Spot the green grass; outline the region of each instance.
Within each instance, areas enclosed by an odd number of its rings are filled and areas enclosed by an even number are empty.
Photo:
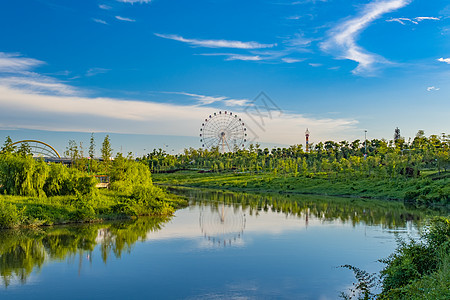
[[[266,173],[257,174],[243,173],[200,173],[192,171],[184,171],[170,174],[154,174],[154,183],[165,185],[175,185],[195,187],[228,189],[238,191],[257,191],[289,193],[346,196],[392,200],[406,200],[417,204],[443,206],[449,206],[450,190],[450,181],[449,176],[438,176],[432,174],[418,178],[398,178],[394,179],[362,178],[352,178],[328,176],[323,174],[303,176],[287,175],[277,175]]]
[[[123,193],[106,190],[98,190],[94,194],[70,196],[40,197],[36,197],[0,195],[0,228],[30,227],[54,225],[59,224],[89,222],[96,222],[104,220],[123,219],[128,219],[140,216],[146,216],[155,215],[162,216],[171,215],[176,209],[187,205],[186,201],[180,197],[168,194],[160,191],[161,197],[154,199],[138,199]]]

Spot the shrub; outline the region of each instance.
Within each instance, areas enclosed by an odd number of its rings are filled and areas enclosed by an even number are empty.
[[[25,208],[21,209],[22,210],[18,209],[16,205],[9,203],[5,203],[4,201],[0,201],[0,228],[13,228],[18,226],[24,223],[25,219],[24,212]]]

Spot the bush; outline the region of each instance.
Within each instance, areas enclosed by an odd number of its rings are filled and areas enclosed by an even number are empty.
[[[21,209],[22,210],[18,209],[16,205],[9,203],[5,203],[4,201],[0,201],[0,228],[12,228],[17,227],[22,224],[23,224],[26,218],[25,219],[24,212],[25,208]]]
[[[119,155],[113,162],[111,169],[110,176],[110,189],[116,191],[131,195],[135,186],[153,186],[150,171],[148,167],[142,163],[134,161],[135,160],[126,159]]]
[[[444,261],[448,259],[450,247],[450,219],[442,217],[436,217],[429,222],[419,242],[412,240],[408,243],[402,241],[394,254],[385,259],[380,261],[387,265],[381,272],[383,291],[381,295],[390,298],[402,298],[405,290],[413,290],[418,283],[426,277],[433,276],[433,273],[440,272]]]

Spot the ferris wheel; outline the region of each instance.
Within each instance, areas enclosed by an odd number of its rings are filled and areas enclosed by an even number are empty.
[[[202,143],[202,147],[210,148],[218,147],[222,153],[233,151],[236,148],[244,147],[247,140],[247,130],[243,121],[238,115],[225,111],[220,111],[211,115],[205,119],[200,130],[200,140]]]

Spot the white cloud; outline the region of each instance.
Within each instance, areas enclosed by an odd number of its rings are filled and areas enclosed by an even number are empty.
[[[93,18],[92,17],[92,21],[93,21],[100,24],[108,25],[109,24],[105,21],[101,19]]]
[[[246,55],[232,54],[225,60],[230,60],[228,61],[234,60],[251,61],[259,61],[263,59],[260,56],[256,55],[254,56],[250,55]]]
[[[443,62],[449,64],[450,64],[450,58],[440,58],[436,60],[439,60],[437,61]]]
[[[431,86],[427,88],[427,91],[430,91],[428,92],[433,91],[438,91],[441,89],[434,86]]]
[[[190,93],[182,92],[167,92],[165,93],[174,94],[188,96],[195,99],[199,105],[209,105],[215,103],[223,103],[227,106],[242,106],[249,105],[250,100],[246,99],[234,99],[224,96],[210,96]]]
[[[112,9],[112,7],[104,4],[100,4],[99,7],[99,8],[104,10],[108,10]]]
[[[35,59],[22,57],[20,54],[15,54],[0,52],[0,72],[13,73],[21,72],[30,70],[30,69],[43,64],[45,63]]]
[[[434,17],[417,17],[414,19],[418,21],[427,20],[440,20],[440,18]]]
[[[210,96],[195,94],[191,93],[179,92],[173,92],[173,94],[178,94],[188,96],[194,98],[198,101],[199,104],[203,105],[207,105],[227,99],[227,97],[219,96],[220,97],[214,96]]]
[[[434,17],[421,17],[411,18],[407,18],[401,17],[403,18],[395,18],[387,19],[386,22],[397,22],[403,25],[406,25],[407,22],[409,22],[416,25],[420,22],[424,20],[440,20],[440,18]]]
[[[224,40],[211,40],[189,39],[183,38],[182,36],[176,35],[170,35],[155,33],[155,35],[162,38],[174,40],[186,43],[195,46],[211,48],[224,48],[247,49],[253,49],[270,48],[276,46],[276,44],[263,44],[256,42],[251,41],[249,42],[236,41]]]
[[[323,65],[319,63],[310,63],[308,64],[312,67],[320,67]]]
[[[230,61],[238,60],[245,61],[258,61],[270,59],[270,57],[263,57],[259,55],[246,55],[230,53],[203,53],[197,55],[208,56],[226,56],[225,60]]]
[[[397,22],[403,25],[406,25],[405,21],[411,22],[415,24],[417,24],[419,23],[415,21],[408,18],[392,18],[385,21],[388,22]]]
[[[135,22],[136,20],[129,18],[119,16],[115,16],[115,18],[122,21],[131,22]]]
[[[111,70],[109,69],[102,68],[94,67],[96,68],[91,68],[86,72],[85,76],[89,77],[94,76],[99,74],[103,74],[108,72]]]
[[[31,74],[30,76],[24,76],[20,77],[16,76],[1,78],[1,83],[9,88],[17,89],[31,93],[44,94],[69,95],[74,95],[77,93],[73,87],[55,80],[52,78],[35,74]]]
[[[250,105],[250,104],[248,99],[228,99],[223,101],[224,102],[226,106],[245,106]]]
[[[118,2],[129,3],[133,4],[136,3],[149,3],[153,1],[151,0],[117,0]]]
[[[314,39],[306,38],[305,38],[303,34],[299,33],[296,33],[294,36],[287,39],[284,42],[287,46],[294,47],[298,49],[298,48],[302,48],[309,47],[311,44],[313,40]]]
[[[60,131],[97,132],[168,135],[183,136],[196,136],[202,120],[213,112],[223,110],[220,105],[213,107],[207,107],[192,105],[177,105],[161,103],[100,97],[94,98],[41,94],[9,87],[0,82],[0,127]],[[236,111],[246,122],[247,128],[254,130],[259,137],[258,141],[285,144],[294,144],[299,143],[298,137],[292,134],[292,130],[304,130],[307,126],[314,135],[315,140],[326,139],[332,136],[341,139],[349,138],[357,122],[356,120],[348,119],[315,118],[293,113],[280,116],[275,116],[270,120],[266,120],[264,131],[258,131],[258,126],[251,121],[243,112]]]
[[[282,58],[282,60],[283,62],[291,64],[292,63],[296,63],[304,61],[304,59],[298,59],[286,57],[284,58]]]
[[[373,72],[375,63],[383,63],[388,62],[382,57],[368,52],[357,44],[356,41],[360,33],[374,21],[383,15],[401,8],[409,4],[412,0],[386,0],[382,1],[374,1],[366,5],[358,16],[342,22],[329,32],[329,39],[320,45],[323,51],[330,52],[338,58],[352,60],[358,63],[357,68],[353,70],[353,74],[369,73]]]
[[[245,115],[243,108],[253,103],[246,99],[234,99],[223,96],[211,96],[189,93],[175,93],[195,99],[199,103],[191,105],[181,105],[144,101],[103,97],[86,97],[81,91],[74,87],[52,78],[29,72],[22,71],[44,62],[23,59],[26,63],[15,67],[18,73],[5,73],[0,82],[0,128],[17,128],[56,131],[97,132],[165,135],[180,136],[197,136],[199,127],[203,119],[215,111],[223,110],[223,106],[233,106],[246,122],[249,133],[253,129],[259,137],[258,141],[285,144],[299,143],[297,136],[291,134],[292,130],[302,130],[307,127],[314,131],[316,139],[326,139],[330,136],[334,136],[339,139],[349,139],[358,121],[350,119],[329,119],[306,117],[300,114],[288,113],[273,118],[265,122],[265,129],[259,132],[257,124],[252,124],[251,118]],[[2,57],[18,59],[18,55],[6,54],[2,53]],[[215,105],[206,107],[198,104]],[[7,69],[11,70],[9,64]]]

